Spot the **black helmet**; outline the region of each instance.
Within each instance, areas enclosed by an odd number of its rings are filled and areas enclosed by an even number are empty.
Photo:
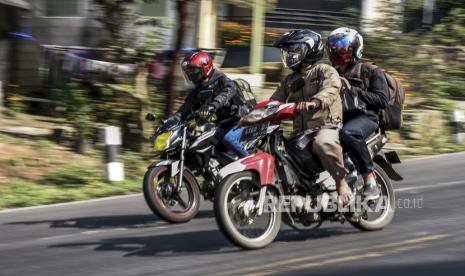
[[[274,47],[281,48],[281,55],[283,63],[286,67],[293,69],[297,68],[302,62],[314,62],[320,60],[324,54],[324,48],[320,34],[308,29],[299,29],[293,31],[284,33],[274,44]]]

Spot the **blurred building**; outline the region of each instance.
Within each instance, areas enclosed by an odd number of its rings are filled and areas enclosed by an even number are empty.
[[[13,84],[25,87],[37,87],[41,85],[40,75],[48,72],[49,68],[44,68],[44,46],[57,45],[67,47],[90,48],[101,47],[105,33],[98,19],[101,13],[92,0],[0,0],[0,79],[5,84]],[[277,0],[275,8],[261,11],[252,8],[254,1],[214,0],[201,0],[197,1],[188,1],[188,23],[183,47],[193,47],[210,48],[227,47],[232,56],[226,59],[226,65],[233,67],[249,65],[250,46],[238,44],[234,46],[225,45],[222,30],[222,23],[227,22],[237,23],[236,30],[226,27],[231,31],[247,31],[249,41],[253,33],[251,25],[263,11],[263,26],[258,37],[265,36],[265,47],[276,33],[293,28],[311,28],[318,31],[328,31],[344,22],[363,30],[367,22],[378,17],[380,0]],[[163,49],[171,49],[174,42],[173,34],[179,23],[176,19],[175,0],[159,0],[152,3],[141,4],[134,6],[134,12],[141,15],[160,18],[166,25]],[[433,0],[425,0],[424,12],[418,16],[421,20],[410,20],[406,26],[407,31],[429,24],[439,22],[441,14],[436,12]],[[263,51],[263,61],[278,61],[279,57],[276,51],[266,47]],[[230,5],[239,2],[246,3],[247,8]],[[400,0],[393,0],[393,4],[400,3]],[[141,26],[142,31],[147,27]]]
[[[21,0],[0,0],[0,83],[4,84],[9,82],[11,73],[11,65],[14,60],[12,55],[16,40],[15,39],[16,36],[20,36],[18,25],[20,20],[20,15],[23,10],[29,10],[30,6],[28,2]]]
[[[5,85],[10,84],[28,89],[32,89],[42,86],[41,76],[48,75],[50,68],[44,67],[44,63],[56,62],[53,60],[46,60],[54,57],[45,52],[55,46],[83,50],[87,49],[91,50],[102,46],[105,32],[98,19],[101,13],[93,0],[0,0],[0,80]],[[140,4],[133,6],[134,12],[142,16],[156,17],[165,22],[169,27],[165,29],[166,34],[163,48],[170,49],[173,42],[171,29],[176,28],[174,1],[166,0],[160,0],[152,3]],[[198,24],[190,24],[183,47],[194,47],[197,43],[196,28]],[[188,12],[189,20],[198,21],[198,4],[190,0]],[[141,26],[142,31],[147,27]]]

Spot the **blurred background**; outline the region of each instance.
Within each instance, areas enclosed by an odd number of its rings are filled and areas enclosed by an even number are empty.
[[[277,36],[291,29],[309,28],[322,33],[323,37],[337,27],[348,26],[359,30],[365,39],[364,58],[377,64],[401,80],[408,92],[404,114],[404,127],[400,132],[390,133],[390,148],[397,150],[405,157],[465,150],[464,118],[465,102],[465,8],[463,0],[310,0],[191,0],[0,0],[0,209],[82,199],[140,191],[141,181],[152,152],[148,138],[153,130],[153,124],[144,120],[146,112],[153,112],[164,119],[178,108],[190,87],[182,79],[179,66],[182,54],[194,48],[203,49],[214,57],[215,64],[232,78],[243,78],[250,82],[258,100],[267,99],[287,72],[282,66],[278,50],[270,47]],[[104,178],[105,146],[101,138],[102,128],[109,125],[120,127],[122,134],[122,149],[120,158],[125,167],[125,180],[110,183]]]

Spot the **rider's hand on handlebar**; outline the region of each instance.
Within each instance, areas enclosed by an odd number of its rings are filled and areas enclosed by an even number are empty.
[[[205,118],[209,117],[214,110],[214,107],[210,105],[205,105],[200,108],[199,113],[198,113],[201,118]]]
[[[310,110],[317,109],[320,105],[320,104],[319,100],[313,99],[312,101],[308,102],[301,102],[297,103],[296,109],[300,112],[306,112]]]

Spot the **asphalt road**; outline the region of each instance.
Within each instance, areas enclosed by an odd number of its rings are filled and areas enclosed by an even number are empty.
[[[186,224],[168,225],[151,214],[140,195],[64,205],[0,212],[0,275],[208,275],[212,274],[231,275],[247,274],[260,275],[274,274],[319,275],[440,275],[463,275],[465,266],[465,152],[423,159],[411,160],[397,166],[398,171],[405,177],[405,181],[396,183],[397,207],[395,218],[385,230],[374,232],[361,232],[348,224],[326,223],[320,229],[301,234],[284,226],[273,245],[261,250],[245,251],[230,244],[217,229],[210,204],[206,203],[197,218]]]

